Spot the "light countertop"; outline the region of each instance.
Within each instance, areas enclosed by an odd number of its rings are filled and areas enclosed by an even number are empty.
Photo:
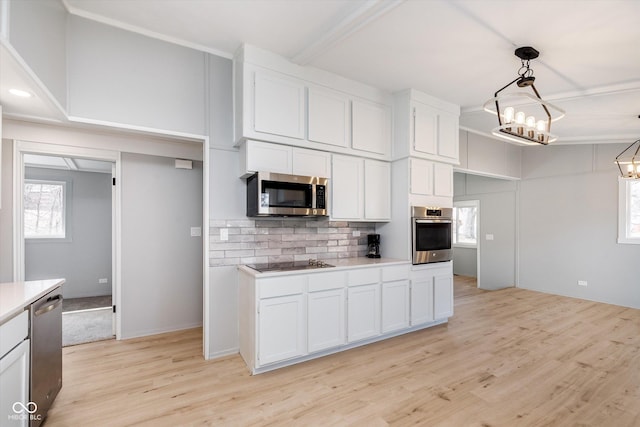
[[[29,305],[49,292],[65,283],[65,279],[50,279],[44,280],[0,283],[0,325],[22,311]]]
[[[238,269],[256,277],[261,277],[280,276],[302,274],[308,274],[323,273],[345,269],[350,269],[364,267],[398,265],[411,265],[411,261],[391,258],[380,258],[354,257],[355,258],[332,259],[323,260],[336,267],[321,268],[300,270],[272,271],[261,273],[251,268],[244,265],[239,265]]]

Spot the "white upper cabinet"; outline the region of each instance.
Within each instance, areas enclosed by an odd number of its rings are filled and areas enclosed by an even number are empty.
[[[352,147],[355,149],[384,155],[389,153],[391,140],[390,135],[390,111],[387,106],[358,100],[352,101]]]
[[[410,161],[410,193],[421,195],[433,195],[433,162],[421,159],[411,158]]]
[[[365,193],[364,200],[365,204],[364,211],[365,219],[370,220],[376,220],[387,221],[391,218],[390,193],[390,163],[366,159],[364,163],[364,177]]]
[[[459,160],[459,106],[442,101],[412,89],[394,95],[394,158],[400,158],[410,156],[458,165]]]
[[[413,133],[412,137],[413,149],[418,152],[427,154],[436,155],[438,152],[437,142],[438,136],[438,119],[437,110],[426,105],[417,103],[413,107]]]
[[[391,216],[390,191],[390,163],[350,156],[332,155],[332,167],[331,186],[332,202],[331,207],[332,211],[331,218],[335,220],[368,221],[389,221]]]
[[[260,70],[256,70],[254,76],[254,130],[258,132],[284,136],[299,139],[304,139],[304,99],[305,89],[304,84],[291,77],[280,76],[274,73]]]
[[[240,177],[246,177],[258,171],[262,171],[297,175],[327,177],[331,176],[330,154],[326,152],[297,148],[286,145],[248,140],[240,146]]]
[[[434,163],[434,196],[453,197],[453,169],[451,164]]]
[[[235,145],[249,139],[265,141],[318,150],[390,161],[393,98],[388,92],[312,67],[293,64],[285,58],[245,44],[234,57],[234,73]]]
[[[332,155],[332,166],[331,189],[332,201],[331,205],[332,213],[331,215],[332,219],[352,220],[358,220],[364,218],[364,176],[363,172],[364,164],[363,159],[350,156]]]
[[[318,87],[309,87],[308,92],[308,140],[321,143],[342,147],[349,147],[350,143],[350,100],[346,95],[329,89]]]

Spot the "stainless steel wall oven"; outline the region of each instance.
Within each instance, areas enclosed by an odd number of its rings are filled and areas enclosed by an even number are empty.
[[[448,261],[452,260],[452,208],[428,207],[422,207],[414,206],[412,209],[412,251],[413,255],[412,260],[413,264],[421,264]]]

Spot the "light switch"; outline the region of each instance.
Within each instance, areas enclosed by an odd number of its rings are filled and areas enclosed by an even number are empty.
[[[486,239],[487,241],[492,240],[490,241],[494,240],[494,235],[492,234],[486,234]]]
[[[221,228],[220,231],[220,240],[223,241],[228,241],[229,237],[228,229],[226,228]]]
[[[190,229],[190,233],[191,237],[199,237],[202,235],[201,231],[201,227],[191,227]]]

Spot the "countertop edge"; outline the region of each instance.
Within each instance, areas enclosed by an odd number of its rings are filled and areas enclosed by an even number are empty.
[[[0,287],[11,286],[15,287],[32,288],[31,292],[26,288],[24,292],[25,296],[19,300],[21,301],[12,301],[9,308],[3,306],[0,312],[0,324],[4,323],[23,311],[31,304],[53,290],[61,286],[65,283],[65,279],[55,279],[19,282],[0,283]]]

